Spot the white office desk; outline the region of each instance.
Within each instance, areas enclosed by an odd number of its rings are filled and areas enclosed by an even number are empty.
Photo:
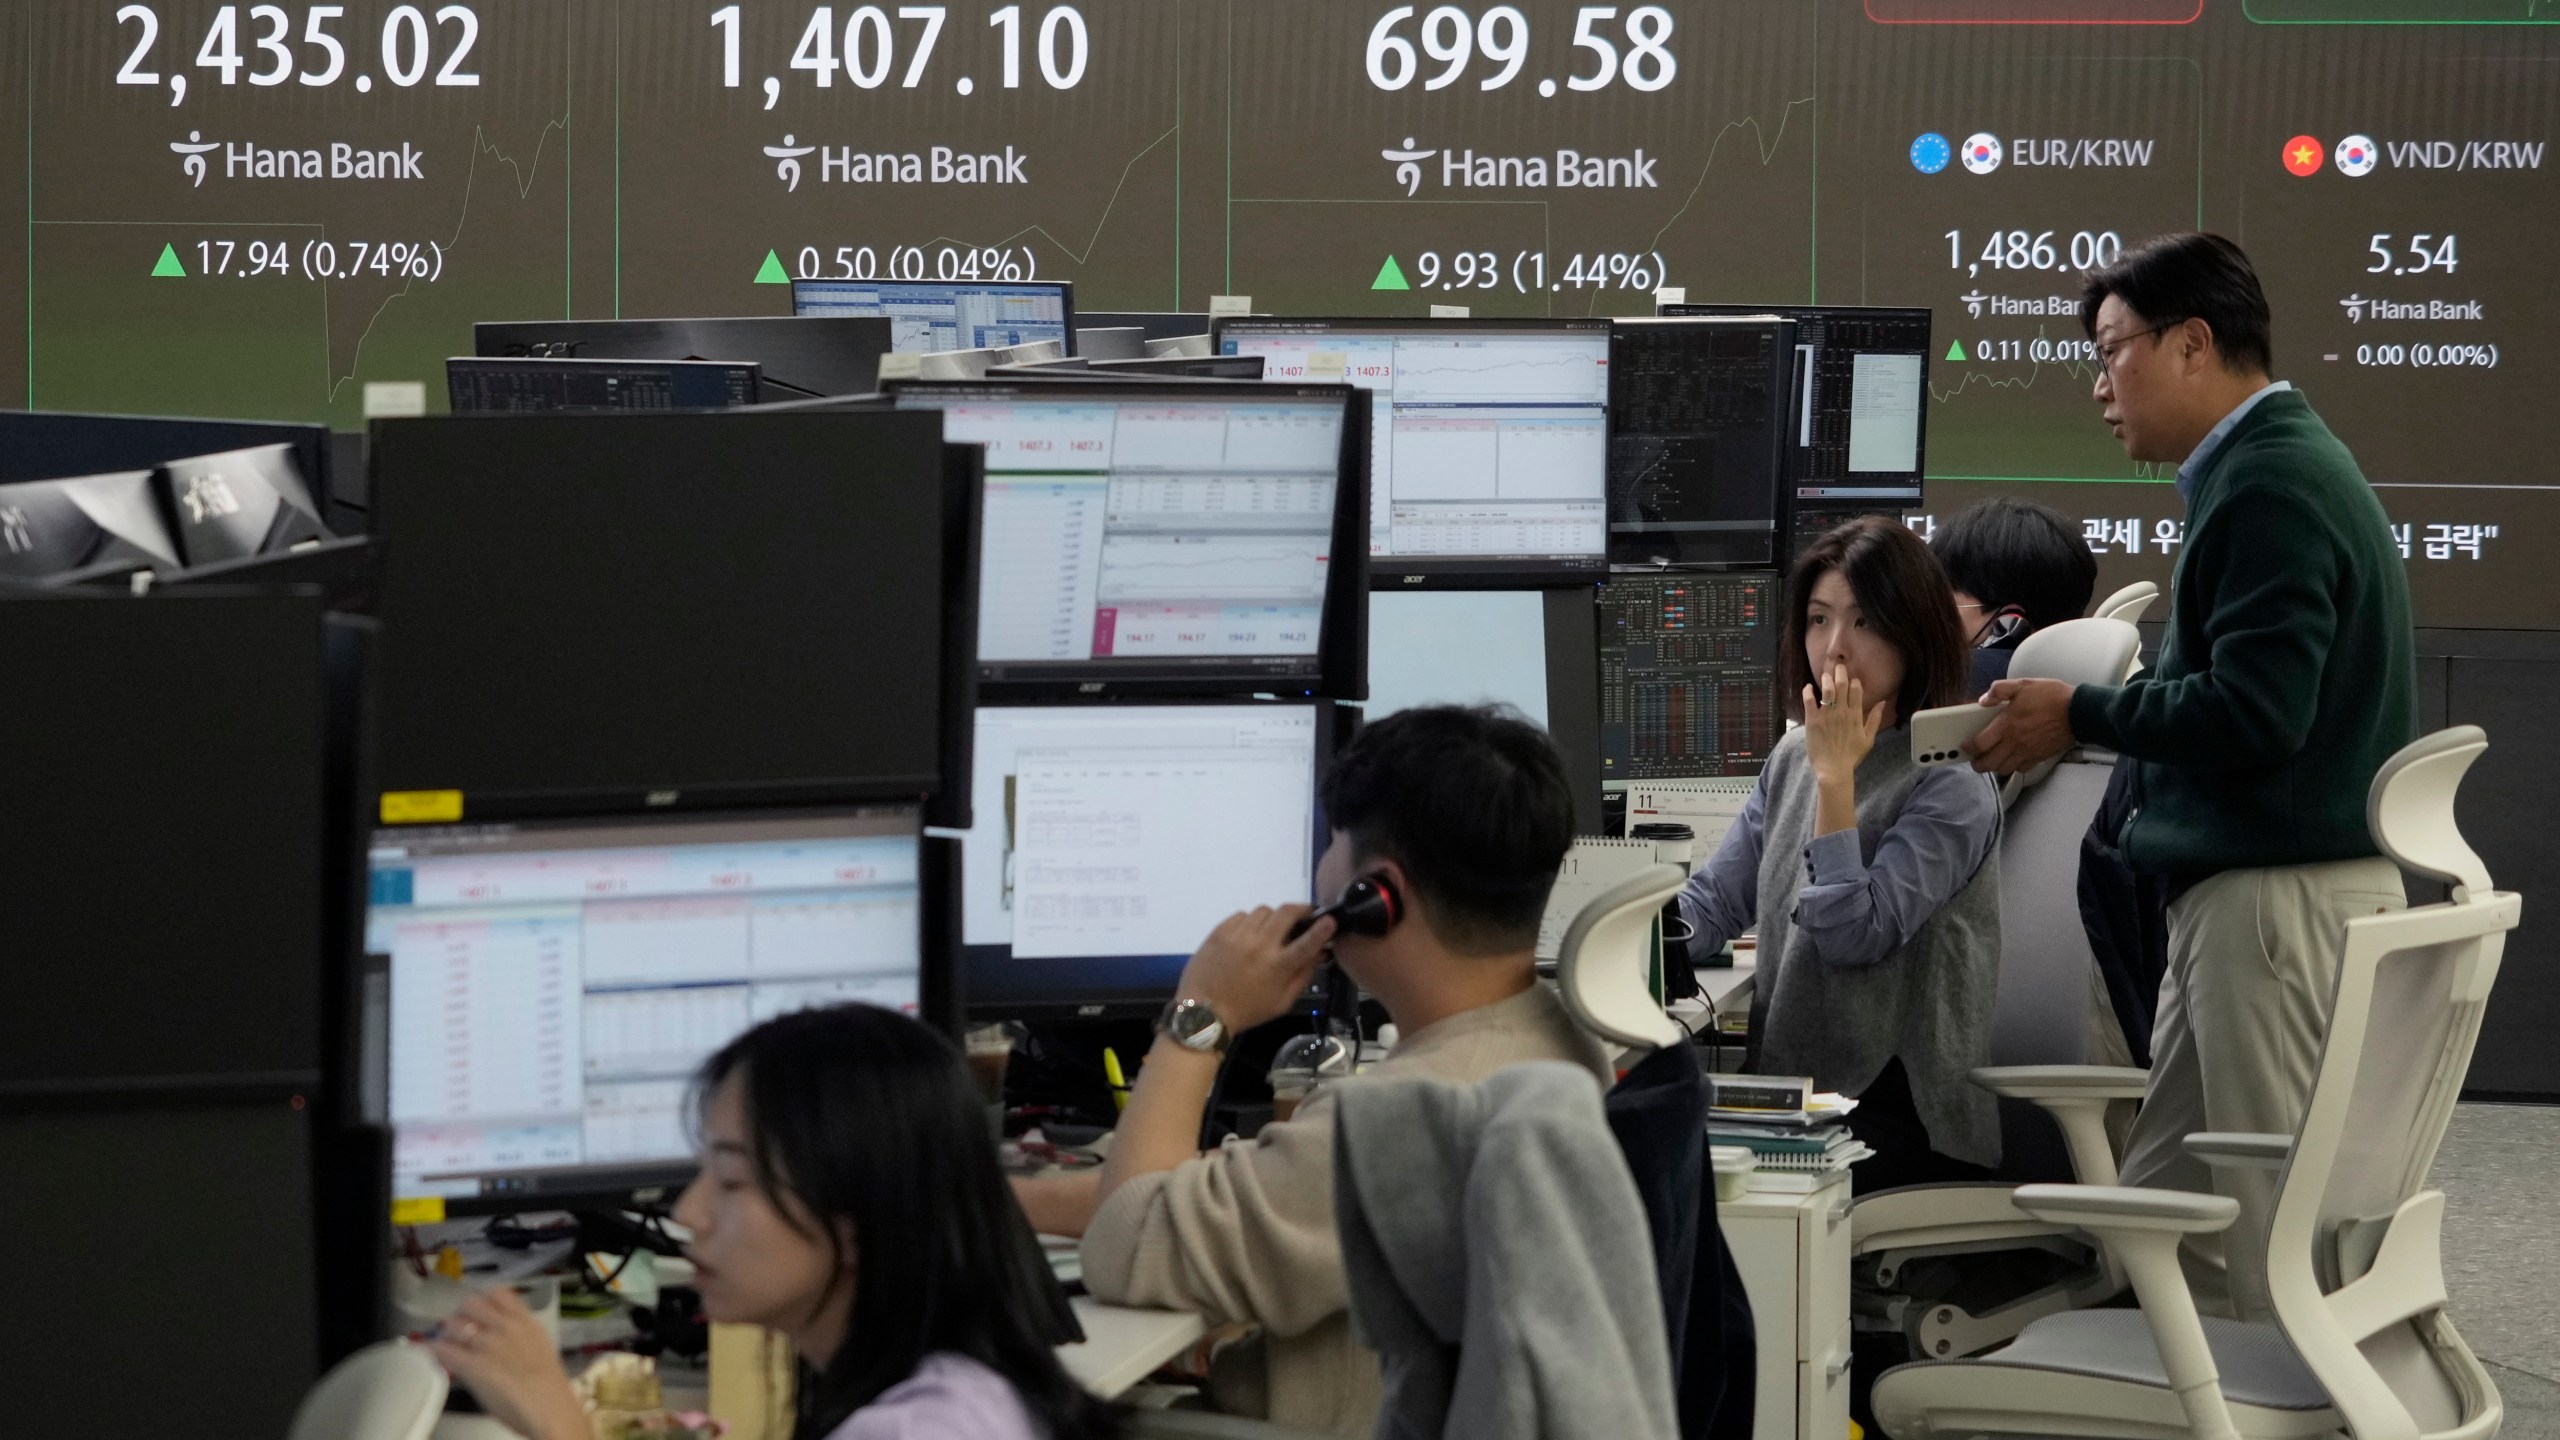
[[[1086,1342],[1059,1346],[1056,1350],[1069,1375],[1093,1393],[1109,1400],[1125,1393],[1162,1365],[1194,1346],[1206,1331],[1202,1319],[1194,1314],[1111,1305],[1080,1295],[1070,1302],[1087,1337]]]

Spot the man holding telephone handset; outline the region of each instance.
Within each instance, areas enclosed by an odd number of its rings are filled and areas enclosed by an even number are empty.
[[[1402,1038],[1377,1071],[1466,1084],[1520,1061],[1563,1060],[1585,1066],[1605,1089],[1615,1078],[1600,1044],[1576,1029],[1558,997],[1536,982],[1534,952],[1547,896],[1572,839],[1572,798],[1560,758],[1542,730],[1501,710],[1430,707],[1395,713],[1361,730],[1327,775],[1321,800],[1333,837],[1317,868],[1317,893],[1334,898],[1320,913],[1296,903],[1237,914],[1216,927],[1186,965],[1100,1172],[1016,1184],[1035,1228],[1081,1236],[1085,1285],[1104,1301],[1200,1312],[1211,1324],[1246,1323],[1262,1328],[1260,1356],[1221,1357],[1212,1393],[1282,1424],[1322,1434],[1369,1436],[1381,1401],[1378,1359],[1349,1332],[1348,1286],[1334,1213],[1333,1103],[1321,1087],[1290,1118],[1203,1156],[1196,1147],[1202,1116],[1228,1044],[1240,1033],[1289,1013],[1328,953],[1394,1019]]]
[[[2088,741],[2136,761],[2134,808],[2116,842],[2135,868],[2170,877],[2170,948],[2154,1033],[2151,1084],[2123,1164],[2123,1183],[2229,1194],[2243,1207],[2225,1236],[2188,1237],[2187,1267],[2201,1306],[2248,1320],[2272,1318],[2264,1262],[2276,1177],[2263,1171],[2209,1168],[2184,1152],[2183,1136],[2200,1130],[2291,1134],[2300,1127],[2325,1033],[2348,918],[2405,905],[2401,877],[2366,829],[2366,793],[2381,763],[2415,736],[2413,640],[2404,566],[2383,510],[2348,452],[2291,384],[2270,380],[2269,306],[2246,255],[2222,237],[2188,234],[2156,239],[2087,278],[2081,315],[2099,359],[2094,398],[2131,459],[2174,464],[2188,516],[2159,663],[2120,687],[2003,679],[1981,701],[2008,708],[1965,747],[1979,771],[2014,774]]]

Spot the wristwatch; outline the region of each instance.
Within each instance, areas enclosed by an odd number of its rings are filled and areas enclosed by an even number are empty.
[[[1226,1054],[1232,1038],[1223,1022],[1204,1001],[1185,998],[1171,1002],[1159,1016],[1156,1029],[1184,1048],[1200,1053]]]

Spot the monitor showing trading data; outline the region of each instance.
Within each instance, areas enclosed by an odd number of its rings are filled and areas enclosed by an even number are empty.
[[[1637,780],[1757,774],[1783,728],[1776,679],[1784,579],[1776,574],[1695,574],[1616,575],[1600,591],[1601,738],[1605,781],[1614,786]]]
[[[1774,316],[1726,319],[1626,319],[1612,328],[1609,559],[1614,566],[1767,565],[1775,560],[1780,517],[1785,511],[1782,455],[1793,325]]]
[[[1609,421],[1609,323],[1604,320],[1250,320],[1220,320],[1216,332],[1220,353],[1264,356],[1266,380],[1345,380],[1371,392],[1371,498],[1368,534],[1372,584],[1382,589],[1438,583],[1518,585],[1549,579],[1595,578],[1604,567]]]
[[[1859,502],[1918,503],[1922,498],[1927,373],[1931,344],[1931,313],[1926,307],[1678,305],[1662,306],[1664,316],[1736,316],[1766,312],[1794,322],[1796,333],[1784,480],[1793,500],[1831,506]]]
[[[1072,350],[1075,319],[1071,282],[926,281],[805,279],[792,281],[793,314],[800,317],[873,316],[890,319],[892,351],[902,354],[984,349],[1053,339]]]
[[[1360,492],[1356,397],[1347,386],[1028,380],[894,383],[891,394],[899,409],[941,409],[947,440],[986,446],[978,652],[983,682],[1096,693],[1093,687],[1232,691],[1237,686],[1356,696],[1365,599],[1360,566],[1334,563],[1344,544],[1356,544]]]
[[[388,1117],[394,1136],[394,1194],[465,1199],[613,1194],[683,1177],[693,1154],[686,1105],[689,1082],[705,1057],[755,1023],[793,1010],[857,1001],[915,1013],[921,1002],[920,816],[911,806],[822,811],[378,830],[372,839],[365,951],[388,970]]]
[[[1321,747],[1323,706],[1242,703],[1217,705],[981,707],[976,714],[972,827],[963,840],[963,932],[972,1010],[1162,1003],[1190,954],[1215,925],[1240,909],[1309,900],[1318,845],[1314,788]]]

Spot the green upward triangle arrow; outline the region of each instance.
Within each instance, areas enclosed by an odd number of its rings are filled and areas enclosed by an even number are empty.
[[[165,244],[161,253],[150,273],[154,277],[171,277],[184,278],[187,273],[177,255],[172,244]]]
[[[755,278],[754,284],[789,284],[789,277],[775,251],[769,250]]]
[[[1395,258],[1390,254],[1385,260],[1372,285],[1373,291],[1403,291],[1411,289]]]
[[[1952,343],[1946,358],[1950,362],[1966,362],[1968,357],[1960,339]]]

